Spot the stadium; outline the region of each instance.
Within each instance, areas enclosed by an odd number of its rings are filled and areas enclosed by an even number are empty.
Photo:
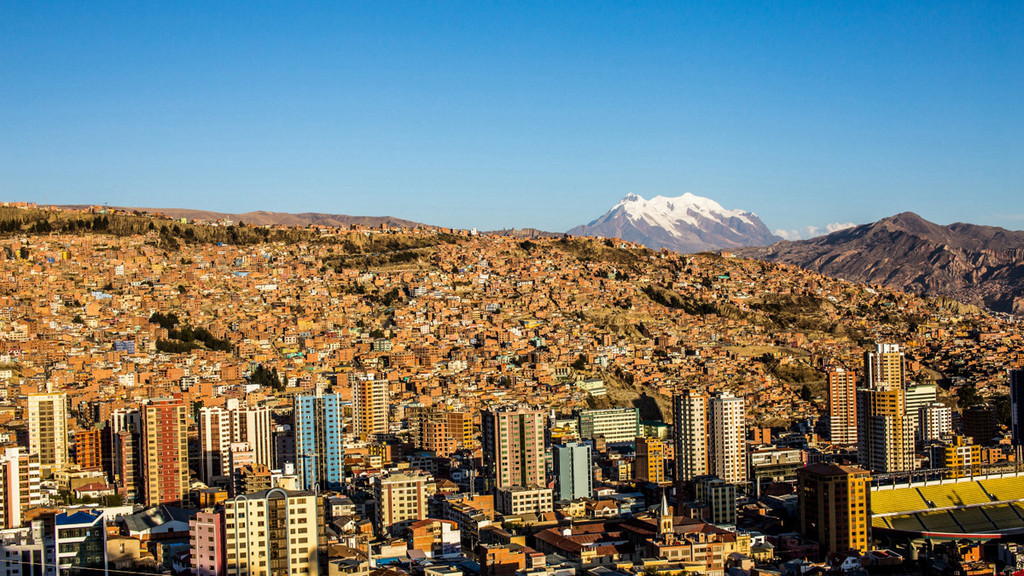
[[[870,497],[873,535],[878,538],[900,541],[923,539],[940,540],[956,540],[967,539],[979,541],[998,539],[1008,536],[1024,534],[1024,476],[1020,473],[1001,474],[872,487]]]

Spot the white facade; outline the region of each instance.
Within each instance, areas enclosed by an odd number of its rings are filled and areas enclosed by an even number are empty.
[[[724,391],[710,400],[710,427],[708,438],[710,472],[727,482],[738,483],[746,481],[745,404],[743,398],[738,398]]]
[[[200,408],[198,421],[201,459],[200,473],[205,482],[211,482],[215,476],[225,476],[230,474],[229,465],[231,444],[245,442],[253,450],[256,463],[263,464],[269,468],[273,468],[272,435],[272,421],[269,407],[240,405],[237,399],[230,399],[225,407]]]
[[[939,439],[944,435],[952,432],[952,409],[944,404],[936,402],[919,408],[919,427],[921,439],[925,441]]]

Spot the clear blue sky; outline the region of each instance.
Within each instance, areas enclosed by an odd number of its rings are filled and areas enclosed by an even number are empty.
[[[837,222],[868,222],[909,209],[939,223],[962,221],[1024,229],[1024,4],[1017,2],[769,2],[765,3],[623,2],[200,3],[24,2],[0,0],[0,199],[64,203],[389,215],[435,224],[486,229],[530,226],[559,232],[594,219],[629,192],[648,197],[691,192],[758,213],[771,229],[795,229]]]

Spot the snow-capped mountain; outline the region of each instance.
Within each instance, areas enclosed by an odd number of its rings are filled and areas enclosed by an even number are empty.
[[[741,210],[727,210],[713,200],[687,193],[675,198],[657,196],[649,200],[634,194],[629,194],[604,215],[586,225],[573,228],[567,232],[573,235],[617,238],[640,243],[652,248],[666,248],[685,253],[750,246],[762,246],[774,243],[782,239],[771,233],[755,214]]]

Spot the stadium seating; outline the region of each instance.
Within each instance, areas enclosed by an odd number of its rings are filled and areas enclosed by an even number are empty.
[[[871,509],[873,514],[882,514],[905,511],[925,509],[929,507],[916,490],[912,488],[900,488],[902,489],[872,491],[871,496]]]
[[[918,489],[923,498],[934,503],[936,508],[941,508],[974,504],[984,504],[992,501],[977,482],[959,482],[961,483],[926,486]]]
[[[921,522],[925,527],[926,531],[953,533],[963,532],[963,530],[948,511],[939,511],[941,512],[921,513],[916,515]]]
[[[985,489],[999,501],[1017,500],[1024,499],[1024,476],[983,480],[981,483]]]
[[[967,508],[969,509],[958,510],[953,513],[957,521],[965,532],[978,533],[991,532],[999,529],[994,525],[980,508]]]

